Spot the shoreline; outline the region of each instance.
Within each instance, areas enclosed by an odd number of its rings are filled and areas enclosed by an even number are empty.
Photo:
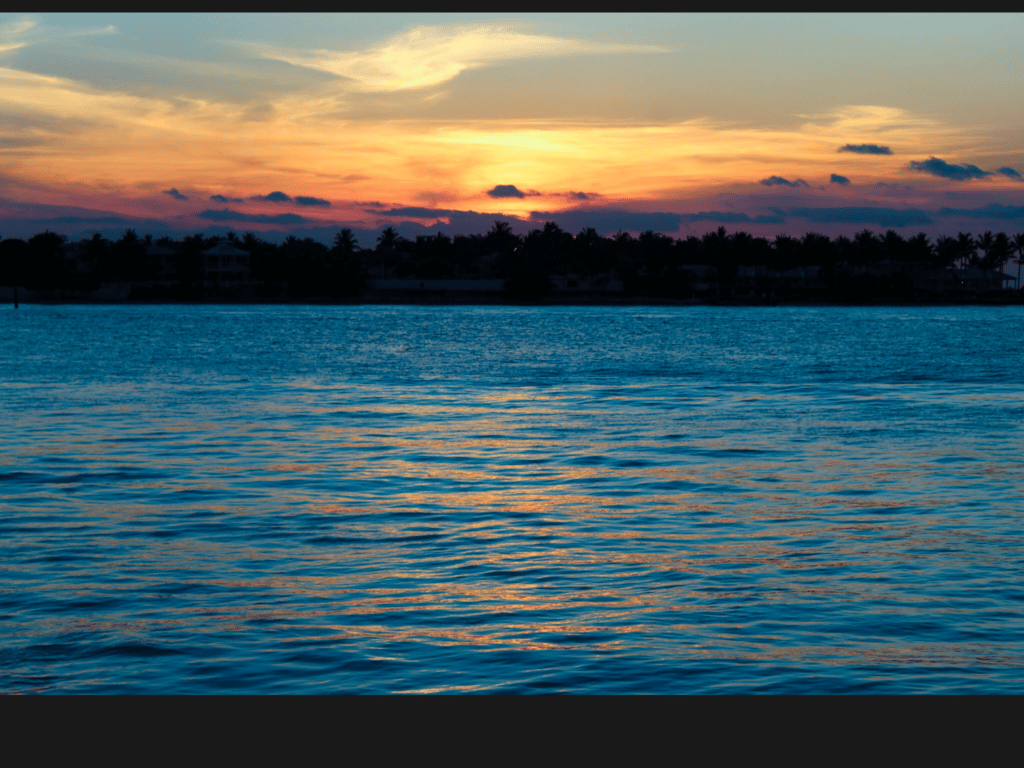
[[[632,296],[618,299],[600,298],[550,298],[531,300],[504,298],[454,297],[364,296],[347,298],[321,297],[283,298],[273,299],[250,297],[213,297],[206,299],[154,299],[67,298],[19,297],[18,305],[213,305],[236,306],[266,305],[271,306],[325,306],[329,305],[358,306],[403,305],[416,306],[715,306],[779,307],[918,306],[1024,306],[1024,291],[1014,291],[1010,295],[909,299],[882,298],[866,300],[845,300],[822,298],[765,300],[740,297],[725,299],[672,299],[656,297]],[[6,300],[3,304],[12,305],[14,301]]]

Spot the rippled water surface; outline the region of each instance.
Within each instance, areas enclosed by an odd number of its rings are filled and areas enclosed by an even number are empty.
[[[0,310],[0,690],[11,692],[1018,692],[1024,681],[1024,364],[1022,307],[824,308],[719,307],[25,306]]]

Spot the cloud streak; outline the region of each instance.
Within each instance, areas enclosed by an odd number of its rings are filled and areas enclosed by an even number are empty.
[[[538,224],[553,220],[566,230],[574,231],[593,226],[598,232],[609,234],[620,230],[635,231],[655,230],[661,232],[676,232],[684,220],[698,220],[673,212],[655,212],[633,211],[602,207],[577,208],[559,211],[531,211],[526,218],[496,213],[482,213],[449,209],[406,206],[382,211],[370,210],[365,211],[374,215],[400,218],[429,219],[445,218],[451,222],[447,228],[470,232],[483,232],[497,219],[525,224]],[[763,221],[762,216],[752,219],[741,213],[742,218],[736,221]]]
[[[776,186],[783,185],[793,187],[809,187],[810,185],[802,179],[796,179],[795,181],[791,181],[779,176],[774,175],[762,180],[759,183],[766,186]]]
[[[902,209],[866,206],[856,207],[832,207],[792,208],[787,211],[787,215],[805,219],[813,223],[874,224],[881,227],[901,227],[913,225],[927,225],[933,223],[931,218],[925,211],[917,209]]]
[[[445,218],[457,213],[474,213],[471,211],[459,211],[450,209],[432,208],[409,206],[404,207],[396,207],[386,210],[379,210],[367,209],[366,212],[373,215],[394,216],[398,217],[405,216],[415,218]]]
[[[781,214],[751,216],[742,212],[705,211],[705,212],[682,214],[682,221],[689,223],[705,221],[734,224],[738,223],[771,224],[784,223],[785,219]]]
[[[118,34],[118,29],[110,24],[105,27],[70,30],[62,30],[41,26],[33,19],[29,17],[25,17],[0,25],[0,53],[19,49],[35,44],[69,38],[102,34]]]
[[[609,234],[619,231],[641,231],[652,230],[664,233],[677,231],[684,218],[681,214],[669,212],[641,212],[599,207],[550,212],[530,211],[529,221],[536,223],[555,221],[564,229],[571,231],[577,231],[587,227],[592,227],[601,234]]]
[[[847,144],[839,148],[838,152],[847,152],[859,154],[874,155],[892,155],[893,153],[890,147],[876,144],[861,144],[857,145],[851,144]]]
[[[1003,221],[1024,220],[1024,206],[1001,205],[995,202],[975,209],[959,209],[944,207],[939,210],[937,215],[944,218],[963,218],[983,220],[998,220]]]
[[[436,86],[452,80],[462,72],[513,60],[585,54],[631,52],[669,52],[663,46],[596,43],[552,36],[521,33],[504,24],[463,24],[451,26],[419,26],[389,39],[383,44],[360,51],[298,50],[264,47],[259,51],[263,57],[334,74],[347,80],[355,90],[367,92],[387,92]]]
[[[175,188],[170,188],[172,189],[162,191],[162,193],[171,197],[177,200],[184,201],[189,199],[188,197],[181,193]]]
[[[289,213],[273,215],[257,214],[250,214],[229,209],[221,210],[205,210],[196,215],[200,218],[212,221],[235,221],[257,223],[290,224],[295,224],[305,222],[305,218],[297,214]]]

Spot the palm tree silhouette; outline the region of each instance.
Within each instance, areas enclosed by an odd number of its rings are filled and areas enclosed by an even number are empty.
[[[1024,233],[1018,233],[1013,237],[1012,244],[1014,249],[1018,255],[1016,262],[1018,266],[1016,285],[1018,291],[1020,288],[1020,282],[1021,266],[1024,261]]]
[[[511,227],[509,222],[503,222],[499,220],[496,220],[489,234],[494,234],[497,238],[501,238],[511,233]]]
[[[377,239],[377,246],[378,250],[389,252],[394,250],[403,239],[393,227],[389,226],[383,230],[381,234]]]
[[[976,242],[970,233],[959,232],[957,237],[958,257],[960,261],[961,277],[962,278],[967,265],[976,258]]]
[[[335,250],[344,255],[350,255],[358,249],[358,243],[350,228],[343,228],[335,237],[333,243]],[[395,231],[389,227],[392,232]],[[378,242],[381,242],[379,237]]]
[[[879,250],[880,242],[871,230],[865,228],[854,236],[853,240],[858,261],[862,264],[873,263],[876,259]]]
[[[992,231],[987,231],[976,239],[976,245],[982,252],[982,256],[979,262],[979,264],[989,260],[994,245],[995,239]]]
[[[1002,289],[1003,285],[1002,267],[1010,257],[1012,250],[1012,246],[1009,239],[1005,233],[1001,232],[995,235],[992,245],[986,255],[987,268],[999,270],[1001,275],[999,279],[999,288]]]

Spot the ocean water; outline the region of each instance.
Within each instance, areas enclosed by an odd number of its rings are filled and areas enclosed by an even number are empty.
[[[561,693],[1019,693],[1024,691],[1024,369],[1023,307],[870,307],[58,306],[0,307],[0,691],[12,693]]]

